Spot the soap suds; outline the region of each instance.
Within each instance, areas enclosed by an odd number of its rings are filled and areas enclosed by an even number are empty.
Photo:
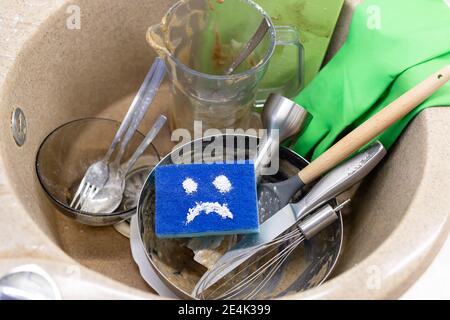
[[[192,194],[196,192],[198,187],[198,185],[194,180],[190,178],[186,178],[183,182],[182,185],[187,195],[188,194]]]
[[[225,193],[229,193],[231,191],[232,187],[231,183],[227,177],[223,175],[219,175],[221,176],[216,177],[214,181],[213,182],[214,185],[219,192],[223,194]]]
[[[233,215],[226,204],[221,205],[217,202],[197,202],[195,207],[189,209],[186,220],[186,225],[192,222],[195,218],[201,214],[201,212],[205,212],[205,214],[215,213],[224,219],[228,218],[229,219],[233,219]]]

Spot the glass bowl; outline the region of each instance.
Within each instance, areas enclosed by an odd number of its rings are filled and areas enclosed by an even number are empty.
[[[107,151],[120,125],[118,121],[98,118],[86,118],[67,123],[57,128],[45,138],[38,151],[36,158],[36,171],[40,183],[49,197],[61,210],[63,214],[81,223],[94,226],[102,226],[115,224],[132,216],[136,211],[136,205],[130,207],[125,199],[114,213],[91,213],[73,209],[69,205],[76,190],[86,171],[91,164],[103,158]],[[155,147],[151,145],[141,157],[132,170],[143,167],[151,170],[159,161],[160,157]],[[144,135],[137,131],[129,143],[122,162],[126,162],[144,139]]]

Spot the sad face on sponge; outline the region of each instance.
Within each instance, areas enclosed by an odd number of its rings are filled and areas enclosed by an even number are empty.
[[[163,166],[156,169],[156,235],[161,238],[173,238],[236,234],[254,233],[259,231],[259,224],[254,166],[250,163],[243,164],[196,164]]]

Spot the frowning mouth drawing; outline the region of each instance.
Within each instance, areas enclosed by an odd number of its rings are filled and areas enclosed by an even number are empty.
[[[187,225],[193,221],[202,213],[206,214],[206,215],[214,213],[218,215],[223,219],[232,219],[234,218],[233,214],[228,207],[228,203],[221,204],[217,202],[196,202],[196,205],[188,210],[185,225]],[[232,184],[226,176],[220,175],[215,178],[213,182],[212,182],[218,193],[225,194],[230,192],[232,188]],[[183,182],[183,187],[187,195],[191,195],[197,192],[198,184],[194,180],[190,178],[186,178]]]

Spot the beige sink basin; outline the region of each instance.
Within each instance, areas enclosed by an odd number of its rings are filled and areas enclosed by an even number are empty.
[[[67,28],[67,21],[72,12],[66,0],[36,0],[18,1],[2,0],[0,38],[4,42],[0,47],[0,216],[0,275],[21,264],[36,263],[49,272],[59,285],[64,298],[159,298],[142,279],[132,259],[128,241],[112,228],[94,228],[83,226],[63,216],[44,194],[38,182],[34,167],[35,156],[40,143],[51,130],[64,123],[81,117],[100,116],[121,119],[155,55],[144,40],[147,27],[158,21],[173,1],[149,0],[119,0],[112,2],[96,0],[73,1],[81,10],[81,30]],[[342,256],[331,279],[318,288],[287,297],[291,299],[314,298],[397,298],[417,279],[430,263],[446,238],[449,230],[450,186],[450,137],[449,132],[450,108],[433,108],[421,113],[412,123],[386,159],[356,192],[350,213],[345,218],[345,239]],[[24,111],[28,126],[26,143],[20,147],[14,142],[11,132],[11,114],[18,106]],[[353,1],[347,1],[329,56],[333,54],[345,38]],[[171,106],[166,86],[143,124],[144,131],[156,116]],[[157,148],[163,155],[170,150],[167,131],[156,141]]]

